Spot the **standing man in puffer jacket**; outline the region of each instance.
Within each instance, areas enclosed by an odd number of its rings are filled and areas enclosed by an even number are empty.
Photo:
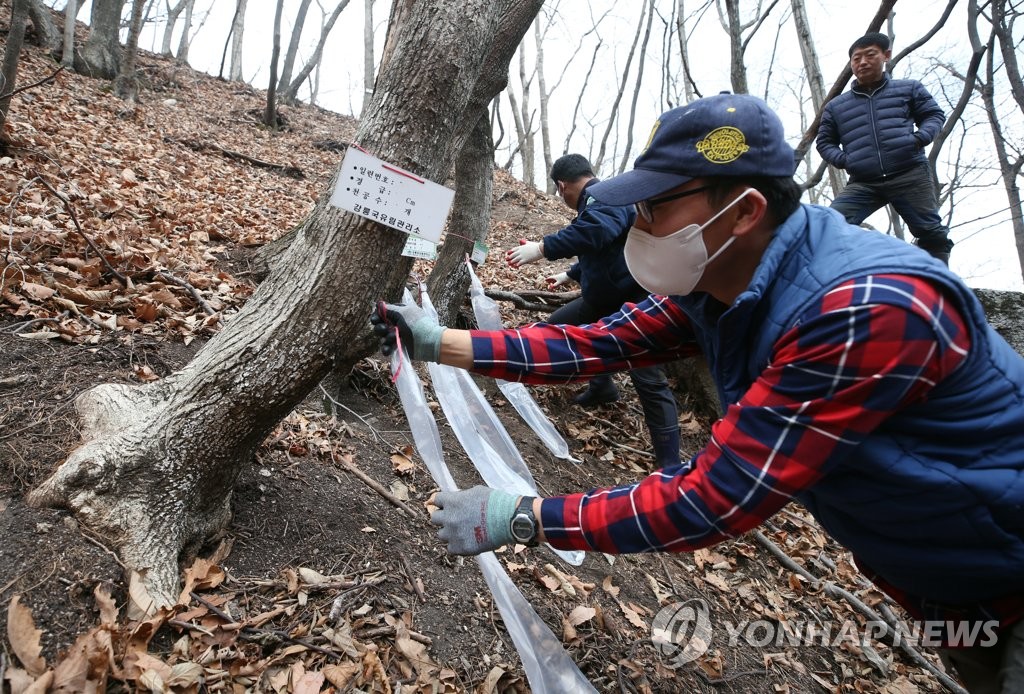
[[[831,206],[842,214],[849,223],[857,225],[884,205],[891,204],[909,228],[920,248],[947,264],[953,243],[948,237],[948,229],[938,212],[938,194],[924,151],[941,130],[946,116],[919,80],[893,80],[884,70],[891,57],[890,40],[885,34],[872,32],[856,40],[849,49],[850,63],[855,79],[850,89],[825,105],[816,141],[817,150],[826,162],[849,173],[851,182],[835,199]]]
[[[546,322],[554,324],[580,325],[592,323],[617,311],[624,303],[642,301],[648,294],[629,273],[623,254],[624,243],[636,217],[634,207],[607,205],[595,200],[588,192],[589,187],[598,183],[589,161],[581,154],[566,154],[553,163],[550,174],[565,205],[578,213],[569,225],[537,242],[520,239],[520,245],[506,252],[506,260],[513,269],[544,258],[552,260],[576,257],[577,261],[567,271],[547,278],[549,287],[554,288],[573,280],[581,285],[581,296],[552,313]],[[659,466],[678,464],[680,439],[677,405],[662,366],[657,365],[630,370],[630,376],[638,395],[650,436],[656,461]],[[592,379],[587,389],[573,399],[584,408],[617,401],[620,394],[609,373]]]

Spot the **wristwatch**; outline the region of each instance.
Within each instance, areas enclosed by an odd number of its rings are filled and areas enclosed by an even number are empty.
[[[538,526],[536,518],[532,509],[534,497],[523,496],[517,506],[510,521],[510,533],[517,543],[532,547],[537,545]]]

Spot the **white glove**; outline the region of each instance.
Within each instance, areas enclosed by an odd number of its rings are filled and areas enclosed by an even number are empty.
[[[531,263],[535,262],[543,258],[543,242],[530,242],[525,239],[519,239],[520,246],[506,251],[506,261],[511,267],[516,268]]]
[[[545,278],[549,289],[554,289],[568,283],[571,279],[565,271],[556,275]]]

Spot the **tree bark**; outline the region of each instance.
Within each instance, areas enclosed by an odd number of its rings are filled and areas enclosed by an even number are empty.
[[[137,100],[139,86],[136,71],[138,41],[142,26],[143,14],[146,0],[133,0],[132,13],[128,39],[124,48],[124,54],[120,72],[114,83],[114,93],[119,97],[132,103]]]
[[[311,0],[301,0],[283,63],[281,67],[280,76],[277,83],[277,91],[282,94],[286,92],[290,82],[308,10]]]
[[[277,69],[280,51],[281,27],[281,22],[283,10],[283,0],[278,0],[276,7],[273,30],[272,51],[270,65],[270,75],[264,115],[264,125],[272,130],[277,130],[277,111],[276,100],[277,78]]]
[[[17,85],[17,74],[27,21],[28,11],[28,0],[14,0],[11,11],[11,21],[4,52],[2,70],[0,77],[0,144],[5,150],[8,140],[5,129],[13,92]]]
[[[176,5],[172,7],[170,0],[166,0],[167,13],[167,17],[161,45],[161,55],[168,57],[172,57],[171,44],[174,28],[181,13],[190,0],[182,0]]]
[[[607,148],[607,142],[618,116],[618,110],[625,88],[632,63],[644,24],[643,12],[641,13],[634,38],[629,51],[616,96],[608,113],[608,123],[602,138],[596,161],[592,162],[595,173],[599,174],[602,168]]]
[[[549,102],[544,66],[544,52],[542,36],[540,29],[540,14],[534,22],[534,36],[536,47],[536,69],[538,80],[540,129],[542,154],[544,162],[544,172],[545,190],[550,196],[556,192],[554,182],[549,175],[553,162],[551,147],[548,110]]]
[[[93,0],[89,34],[80,54],[75,56],[75,70],[81,74],[104,79],[113,80],[119,72],[122,52],[119,36],[121,14],[125,0]]]
[[[190,35],[192,24],[192,17],[195,0],[187,0],[184,10],[185,16],[182,31],[179,38],[178,51],[177,49],[176,61],[187,65],[191,39]]]
[[[298,91],[311,72],[320,65],[324,48],[326,41],[340,14],[348,4],[350,0],[341,0],[328,20],[322,27],[319,41],[312,55],[303,68],[290,85],[282,98],[289,102],[294,102],[297,98]]]
[[[364,95],[361,110],[363,112],[373,92],[375,69],[373,11],[374,0],[365,0],[364,7],[364,41],[363,50],[364,74],[363,78],[364,88]]]
[[[458,157],[455,167],[455,196],[451,215],[448,224],[448,232],[428,281],[428,290],[443,325],[455,327],[460,307],[464,302],[470,281],[465,262],[466,255],[472,255],[475,241],[484,242],[489,231],[493,182],[493,146],[489,120],[485,107],[479,113],[475,127]]]
[[[50,9],[43,4],[42,0],[30,0],[28,7],[28,13],[36,34],[37,44],[51,54],[55,54],[61,46],[61,36],[53,21]]]
[[[643,77],[645,60],[639,60],[634,91],[631,102],[629,120],[626,129],[626,141],[621,162],[617,171],[618,175],[624,172],[629,162],[633,141],[633,133],[636,117],[636,111]],[[640,55],[645,57],[650,36],[654,13],[654,1],[650,0],[648,6],[647,21],[641,46]]]
[[[1011,159],[1006,144],[1006,140],[998,115],[994,92],[995,78],[994,55],[997,30],[993,27],[993,35],[989,42],[986,66],[986,81],[981,90],[983,101],[993,137],[995,151],[1000,168],[1000,172],[1007,198],[1021,273],[1024,278],[1024,206],[1017,181],[1024,167],[1024,156],[1018,155],[1015,161]]]
[[[412,262],[399,256],[406,235],[330,206],[329,200],[338,171],[294,241],[240,312],[180,371],[158,382],[144,385],[104,384],[81,394],[75,402],[82,420],[83,442],[29,498],[32,503],[66,505],[85,524],[119,550],[124,566],[138,572],[157,605],[171,604],[176,596],[179,557],[228,523],[233,485],[263,439],[321,380],[333,364],[366,355],[357,348],[367,331],[367,316],[376,299],[397,299]],[[460,3],[418,0],[395,37],[395,47],[355,139],[384,160],[432,181],[444,180],[486,104],[502,87],[508,71],[501,70],[538,10],[541,0],[464,0]]]
[[[232,29],[231,60],[229,72],[229,79],[232,81],[242,81],[242,53],[244,24],[247,5],[247,0],[237,0],[236,11]]]
[[[75,28],[78,9],[77,0],[68,0],[67,4],[64,11],[65,15],[65,20],[61,64],[67,68],[73,68],[74,62]]]

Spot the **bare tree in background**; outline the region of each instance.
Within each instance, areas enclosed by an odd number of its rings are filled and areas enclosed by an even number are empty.
[[[8,140],[5,128],[13,93],[17,85],[17,74],[28,16],[28,0],[13,0],[11,12],[11,21],[5,46],[0,78],[0,150],[6,152]]]
[[[175,57],[178,62],[184,64],[188,62],[188,58],[191,42],[192,19],[195,0],[188,0],[185,6],[182,30],[179,39],[177,54]]]
[[[519,48],[519,75],[521,90],[521,104],[510,84],[506,89],[506,93],[510,101],[513,118],[516,129],[518,148],[522,165],[522,180],[530,186],[535,186],[535,137],[534,113],[530,107],[530,95],[534,76],[537,70],[527,71],[525,41]]]
[[[374,0],[364,0],[364,28],[363,61],[364,72],[363,76],[364,96],[361,110],[363,112],[372,95],[374,86],[375,63],[373,12]]]
[[[791,0],[792,16],[799,46],[806,80],[810,90],[811,101],[814,113],[820,113],[824,105],[826,96],[824,85],[824,80],[814,42],[813,35],[807,15],[804,0]],[[846,184],[846,177],[843,171],[832,166],[827,166],[833,195],[838,195],[844,188]],[[807,153],[804,158],[809,166],[811,154]]]
[[[631,67],[645,22],[644,11],[649,0],[645,0],[640,12],[637,28],[629,50],[616,95],[611,106],[607,111],[607,124],[601,140],[596,160],[592,161],[595,173],[599,173],[602,168],[607,149],[608,139],[617,122],[619,105],[623,96]]]
[[[233,22],[231,30],[231,58],[229,74],[229,79],[233,81],[240,81],[243,79],[242,72],[242,59],[243,33],[247,4],[247,0],[237,0],[236,8]]]
[[[176,5],[172,6],[171,0],[166,0],[166,4],[167,14],[161,46],[161,55],[168,57],[172,57],[172,53],[171,44],[175,27],[179,18],[186,6],[192,4],[195,0],[180,0]]]
[[[756,8],[749,20],[745,22],[742,19],[738,0],[716,0],[716,4],[719,14],[719,18],[723,28],[729,36],[730,46],[730,76],[733,93],[749,94],[745,61],[745,53],[750,41],[777,4],[779,0],[773,0],[762,13],[762,1],[758,0]],[[749,34],[743,34],[750,28]],[[724,3],[724,12],[722,7]]]
[[[341,0],[332,13],[322,25],[319,40],[310,58],[280,97],[287,103],[294,103],[301,87],[313,70],[319,66],[323,55],[323,50],[329,35],[342,11],[346,8],[350,0]]]
[[[119,74],[114,80],[113,91],[119,97],[130,102],[135,102],[138,96],[139,84],[136,70],[139,35],[141,31],[146,0],[133,0],[132,11],[127,41],[124,47],[124,53]]]
[[[61,47],[61,35],[54,24],[50,10],[41,0],[29,0],[28,7],[28,15],[36,33],[36,44],[43,48],[48,54],[55,55]]]
[[[291,244],[241,310],[181,371],[146,385],[104,384],[83,393],[75,402],[82,420],[82,442],[53,475],[29,495],[30,504],[65,506],[116,550],[138,589],[147,590],[156,607],[173,603],[178,594],[179,560],[229,523],[231,497],[237,479],[271,429],[309,394],[335,364],[352,364],[376,348],[366,319],[375,300],[397,298],[411,268],[412,260],[399,257],[406,235],[329,205],[338,171]],[[394,51],[378,74],[378,89],[354,137],[381,158],[428,180],[444,181],[492,97],[503,87],[509,59],[540,6],[542,0],[416,0],[393,40]]]
[[[73,68],[74,60],[75,30],[78,7],[77,0],[68,0],[64,10],[65,18],[61,63],[63,67]]]
[[[301,0],[296,17],[293,25],[288,47],[281,66],[279,78],[277,82],[277,91],[281,94],[286,92],[292,78],[292,73],[296,59],[301,38],[305,23],[308,10],[311,0]]]
[[[93,0],[91,14],[89,34],[80,54],[75,54],[75,71],[88,76],[112,80],[119,74],[122,51],[119,35],[121,15],[126,0]]]
[[[631,102],[629,120],[626,129],[626,141],[623,151],[623,158],[616,173],[623,173],[631,159],[631,152],[633,140],[633,133],[636,117],[636,112],[646,61],[639,60],[634,91]],[[641,47],[640,56],[646,55],[654,14],[654,0],[650,0],[648,4],[647,22]]]
[[[264,125],[272,130],[277,130],[277,97],[276,93],[277,87],[277,69],[280,52],[281,32],[281,25],[284,0],[277,0],[273,28],[273,36],[270,66],[270,75],[264,115]]]

